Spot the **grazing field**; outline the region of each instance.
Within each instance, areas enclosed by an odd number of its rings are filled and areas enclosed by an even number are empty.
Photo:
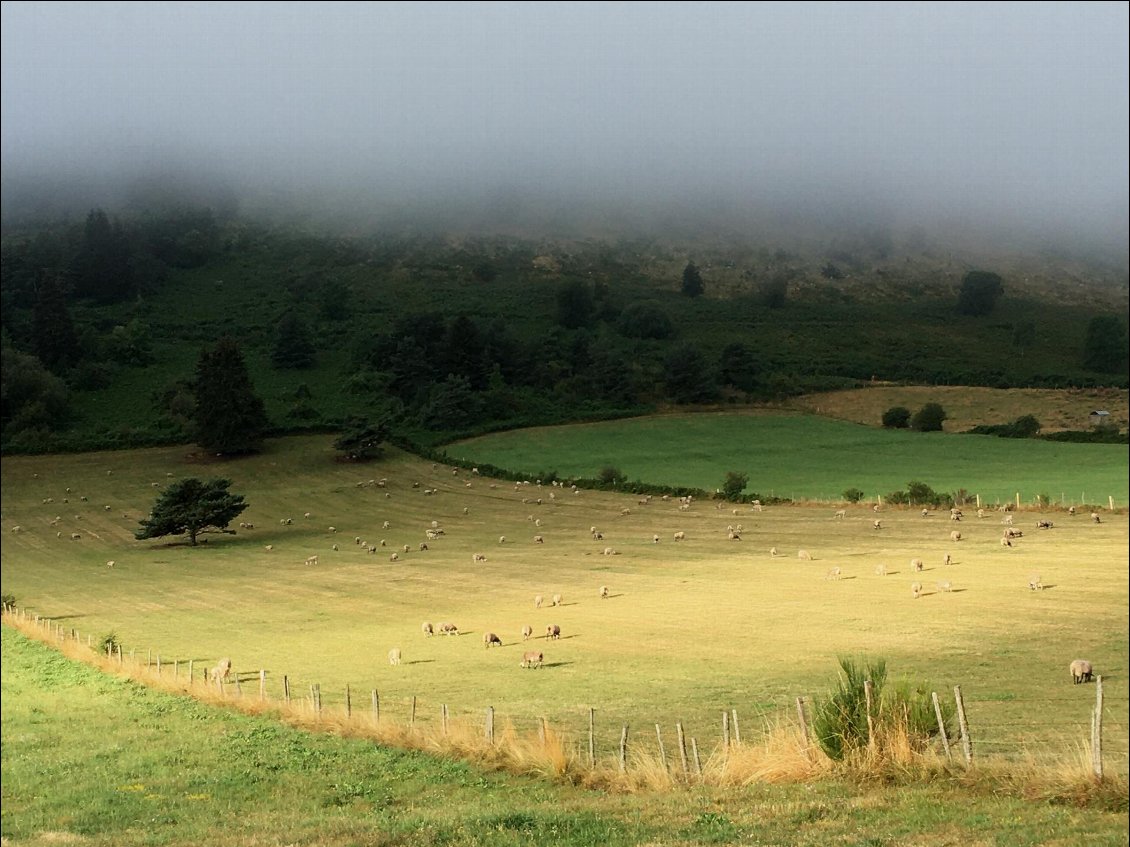
[[[1126,506],[1130,491],[1127,472],[1129,451],[1126,445],[1073,444],[967,435],[888,430],[812,415],[778,412],[701,412],[587,424],[508,431],[462,441],[448,447],[448,455],[533,474],[555,471],[563,477],[596,478],[603,466],[617,467],[629,480],[698,487],[710,491],[720,486],[729,470],[748,474],[748,493],[792,499],[836,500],[849,488],[859,488],[873,501],[918,480],[943,493],[964,489],[987,504],[1014,502],[1018,492],[1024,504],[1045,495],[1058,504],[1107,503],[1112,496],[1117,506]]]
[[[1094,686],[1072,686],[1067,669],[1072,658],[1089,658],[1106,681],[1108,769],[1127,770],[1127,519],[1124,510],[1103,514],[1021,511],[1013,519],[1024,535],[1002,548],[1002,513],[951,523],[948,514],[852,506],[840,520],[830,505],[752,507],[699,501],[683,512],[675,501],[489,480],[392,451],[383,461],[360,466],[337,462],[329,436],[273,441],[262,455],[234,461],[209,461],[179,449],[4,459],[2,585],[21,607],[98,639],[112,631],[126,650],[202,668],[225,654],[244,675],[266,670],[270,696],[281,697],[283,674],[299,697],[317,683],[327,708],[341,708],[346,691],[379,690],[383,715],[406,720],[414,696],[419,724],[435,726],[444,703],[454,716],[480,717],[487,705],[521,731],[532,731],[543,716],[572,743],[581,744],[590,707],[596,709],[598,755],[612,756],[622,727],[683,724],[708,749],[717,743],[719,710],[736,708],[748,733],[787,714],[797,696],[821,695],[831,687],[838,655],[884,656],[893,676],[927,680],[942,694],[963,686],[978,753],[1052,760],[1076,754],[1088,735]],[[165,482],[187,476],[224,476],[251,505],[241,519],[254,525],[192,549],[180,540],[137,542],[132,534]],[[454,621],[460,635],[424,637],[421,622]],[[543,668],[525,671],[518,664],[531,643],[546,654]],[[555,623],[562,638],[521,640],[523,624],[539,636]],[[503,647],[483,648],[485,631],[499,633]],[[391,667],[386,657],[393,646],[402,650],[403,663]],[[923,597],[911,599],[913,581],[924,583]],[[728,528],[740,525],[740,540],[728,540]],[[909,567],[916,556],[925,562],[921,574]],[[445,533],[428,540],[433,520]],[[1028,590],[1037,572],[1044,589]]]

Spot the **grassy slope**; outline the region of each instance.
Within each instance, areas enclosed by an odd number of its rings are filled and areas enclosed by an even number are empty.
[[[448,455],[533,473],[555,470],[562,476],[595,478],[603,465],[617,466],[629,479],[673,485],[690,485],[711,490],[721,485],[728,470],[748,473],[750,492],[794,499],[837,499],[848,487],[858,487],[871,499],[905,487],[909,481],[921,481],[944,493],[964,488],[987,504],[1012,501],[1018,491],[1023,502],[1030,502],[1046,493],[1055,501],[1104,503],[1112,495],[1119,506],[1128,503],[1127,447],[1119,445],[1077,445],[986,437],[889,431],[811,415],[711,413],[683,414],[575,426],[539,428],[493,434],[450,445]]]
[[[243,716],[124,682],[68,660],[6,627],[2,627],[3,835],[5,845],[216,845],[454,845],[692,845],[742,842],[800,847],[834,844],[901,844],[1116,845],[1125,843],[1126,811],[1085,810],[962,791],[946,780],[919,786],[854,785],[835,782],[618,796],[484,772],[464,764],[327,735],[313,735],[287,728],[268,718]]]
[[[895,674],[930,679],[943,691],[961,683],[992,751],[1054,753],[1077,743],[1088,720],[1091,691],[1064,685],[1068,661],[1086,654],[1105,675],[1111,704],[1127,700],[1127,518],[1116,513],[1099,525],[1055,512],[1056,530],[1036,534],[1031,512],[1017,519],[1028,535],[1011,550],[1000,548],[997,516],[961,524],[967,540],[953,546],[945,516],[923,519],[916,510],[885,512],[882,532],[871,529],[872,512],[862,507],[836,522],[827,507],[783,507],[734,515],[706,502],[685,513],[658,499],[645,508],[620,495],[543,489],[473,481],[398,453],[363,468],[336,463],[327,436],[273,441],[263,456],[210,464],[175,449],[4,460],[3,589],[31,609],[98,637],[113,630],[128,648],[200,664],[231,653],[239,671],[266,670],[275,697],[286,673],[297,691],[319,682],[329,705],[340,706],[347,683],[355,692],[378,688],[389,714],[404,720],[411,696],[419,697],[419,720],[434,725],[444,702],[457,714],[479,716],[488,704],[528,732],[540,714],[577,740],[589,706],[597,707],[600,750],[612,751],[621,724],[684,723],[698,738],[715,740],[717,708],[738,708],[749,724],[825,687],[840,652],[884,655]],[[131,534],[166,477],[227,475],[252,505],[243,517],[257,527],[194,549],[175,543],[134,541]],[[560,623],[566,638],[545,646],[548,669],[521,673],[519,629]],[[420,621],[455,620],[465,633],[457,639],[422,638]],[[448,530],[425,554],[415,549],[432,519]],[[567,603],[559,609],[533,609],[532,596],[561,591]],[[1125,768],[1126,727],[1111,730],[1110,751]],[[504,637],[505,648],[485,652],[479,638],[489,628]],[[356,536],[390,545],[371,557],[351,541]],[[390,646],[402,646],[406,664],[391,669],[383,659]],[[914,603],[907,588],[914,577],[926,582],[927,596]],[[929,571],[916,577],[905,566],[914,555],[927,559]],[[726,524],[745,522],[743,542],[726,541]],[[1037,594],[1025,588],[1034,570],[1050,588]],[[357,487],[357,481],[388,476],[388,488]],[[951,595],[932,590],[939,578],[956,583]],[[811,548],[817,561],[797,563],[797,548]],[[847,578],[831,583],[822,577],[835,564]],[[395,564],[387,553],[405,544],[412,549]],[[598,600],[599,585],[609,584],[614,597]],[[317,569],[302,565],[311,552],[321,557]],[[888,564],[890,577],[874,576],[876,563]],[[593,524],[606,534],[600,543],[588,537]],[[670,541],[675,529],[688,533],[685,544]],[[1033,709],[1046,710],[1052,720],[1033,720]],[[955,565],[941,567],[944,552],[954,553]],[[472,563],[473,552],[486,552],[487,563]],[[770,545],[786,556],[769,558]],[[620,555],[599,555],[609,545]]]

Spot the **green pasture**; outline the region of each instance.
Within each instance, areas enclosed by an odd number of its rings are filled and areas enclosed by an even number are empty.
[[[618,795],[481,770],[475,766],[323,733],[308,733],[286,727],[269,717],[251,717],[129,683],[70,660],[4,626],[2,636],[3,808],[0,827],[5,844],[35,846],[67,844],[113,847],[168,845],[231,847],[259,844],[329,847],[397,845],[612,847],[746,843],[819,847],[829,844],[913,844],[929,847],[966,843],[1023,845],[1086,844],[1106,847],[1125,843],[1126,811],[1112,808],[1080,808],[965,790],[946,779],[916,785],[852,784],[837,781]]]
[[[905,488],[910,481],[922,481],[941,493],[966,490],[989,504],[1015,501],[1017,493],[1026,504],[1043,495],[1066,504],[1094,503],[1126,506],[1130,492],[1127,446],[1074,444],[980,436],[881,429],[817,416],[779,413],[702,412],[677,414],[588,424],[507,431],[466,440],[449,446],[449,456],[535,474],[555,471],[562,477],[596,478],[603,466],[615,466],[630,480],[716,490],[730,470],[748,474],[748,492],[791,499],[837,500],[847,488],[859,488],[871,500]]]
[[[612,756],[622,726],[684,725],[707,750],[719,742],[719,711],[736,708],[748,734],[788,713],[796,697],[827,692],[842,654],[885,657],[894,676],[928,680],[944,696],[963,686],[979,754],[1055,756],[1077,749],[1088,733],[1095,686],[1071,686],[1066,667],[1076,657],[1090,658],[1106,679],[1108,768],[1127,769],[1127,517],[1104,511],[1102,523],[1061,511],[1019,512],[1015,525],[1026,533],[1011,549],[1000,547],[1000,515],[965,518],[960,542],[951,542],[948,514],[921,516],[919,509],[883,510],[878,531],[870,507],[853,507],[838,521],[831,506],[740,507],[700,501],[686,511],[658,498],[645,505],[625,495],[490,480],[395,452],[378,462],[356,466],[338,461],[327,436],[274,440],[261,455],[233,461],[210,460],[177,448],[3,460],[2,585],[20,606],[97,640],[113,631],[127,652],[200,668],[227,654],[245,679],[265,669],[270,697],[281,697],[284,674],[299,697],[317,683],[327,708],[341,708],[347,686],[364,699],[377,688],[384,716],[407,721],[413,696],[421,725],[436,725],[443,703],[454,716],[480,717],[487,706],[525,732],[542,717],[580,745],[590,707],[596,710],[598,755]],[[251,506],[241,517],[255,528],[211,537],[193,549],[178,539],[138,542],[132,535],[166,481],[187,476],[225,476]],[[561,626],[560,641],[535,640],[547,659],[541,670],[520,669],[523,624],[543,634],[548,623]],[[460,636],[424,638],[421,621],[457,623]],[[487,650],[480,639],[486,630],[500,634],[505,646]],[[433,520],[446,532],[419,551]],[[403,665],[390,667],[385,656],[394,645],[403,651]],[[1029,576],[1038,572],[1046,589],[1028,591]],[[726,528],[741,523],[741,541],[728,541]],[[922,581],[925,595],[913,601],[909,585]],[[909,571],[914,556],[926,560],[923,574]],[[1053,519],[1053,530],[1035,530],[1039,517]],[[363,551],[355,537],[378,547],[375,555]],[[843,570],[839,581],[825,578],[832,566]],[[797,560],[801,547],[812,552],[813,562]]]

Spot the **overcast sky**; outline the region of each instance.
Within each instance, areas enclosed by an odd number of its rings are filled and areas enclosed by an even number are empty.
[[[1126,233],[1128,181],[1128,3],[347,3],[3,2],[2,7],[2,163],[6,180],[46,165],[52,173],[105,173],[178,159],[260,185],[414,191],[436,195],[516,189],[551,196],[655,200],[691,187],[758,202],[843,203],[860,199],[907,216],[938,213],[1061,222]]]

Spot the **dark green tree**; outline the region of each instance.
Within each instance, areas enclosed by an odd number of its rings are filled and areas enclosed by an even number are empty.
[[[557,321],[561,326],[571,329],[582,328],[591,324],[595,314],[595,303],[591,286],[580,280],[571,280],[561,283],[556,292],[557,314]]]
[[[308,327],[302,319],[293,314],[287,314],[279,322],[276,328],[274,345],[271,355],[272,364],[278,369],[303,369],[311,367],[315,361],[315,350]]]
[[[76,296],[93,299],[101,303],[119,302],[133,295],[135,290],[129,241],[120,223],[110,221],[105,212],[100,209],[94,209],[88,215],[84,228],[82,242],[72,266]]]
[[[671,351],[664,359],[664,380],[668,397],[675,403],[698,403],[709,402],[717,398],[717,386],[704,355],[698,348],[690,344],[683,344]]]
[[[147,366],[153,362],[152,345],[152,337],[150,327],[138,318],[134,317],[127,324],[115,326],[111,332],[108,345],[109,354],[116,361],[123,364],[141,367]]]
[[[965,276],[962,282],[957,305],[957,311],[961,314],[975,316],[988,314],[992,312],[1003,291],[1003,280],[997,273],[984,271],[970,271]]]
[[[689,262],[683,272],[681,289],[683,294],[692,298],[701,296],[704,292],[705,288],[701,274],[697,267],[693,262]]]
[[[888,409],[883,413],[881,421],[883,427],[888,428],[908,428],[910,425],[911,413],[908,408],[901,406],[896,406]]]
[[[723,384],[748,392],[756,390],[758,383],[758,368],[756,358],[753,352],[743,344],[739,342],[734,342],[726,346],[720,355],[718,369],[720,380]]]
[[[239,454],[253,452],[259,449],[268,426],[268,421],[263,401],[255,394],[243,356],[237,343],[229,338],[223,338],[212,348],[204,349],[198,361],[194,382],[196,441],[206,451],[224,454]]]
[[[470,317],[458,316],[448,324],[444,339],[443,360],[447,374],[459,375],[466,378],[475,391],[486,389],[489,370],[485,362],[486,344],[477,324]]]
[[[205,482],[195,478],[189,478],[172,483],[160,494],[148,518],[140,520],[140,529],[135,532],[135,538],[142,540],[186,533],[192,546],[197,546],[197,536],[208,528],[226,532],[229,524],[247,508],[243,496],[229,493],[230,481],[225,479],[213,479]]]
[[[47,276],[40,281],[33,316],[33,329],[36,354],[47,368],[58,375],[76,365],[80,357],[80,347],[77,334],[73,324],[62,287],[53,277]]]
[[[474,392],[467,378],[459,375],[450,374],[445,381],[433,385],[420,411],[420,420],[426,426],[443,430],[457,430],[471,427],[479,418],[482,412],[483,401],[481,395]]]
[[[36,357],[21,353],[5,344],[0,351],[0,420],[2,424],[2,436],[5,442],[13,435],[27,431],[48,431],[57,429],[66,421],[68,409],[68,395],[66,386],[60,378],[50,373]]]
[[[927,403],[912,416],[910,423],[911,428],[920,432],[942,431],[942,425],[947,416],[942,406],[937,403]]]
[[[1128,355],[1127,328],[1117,316],[1107,315],[1092,318],[1088,325],[1083,351],[1083,367],[1091,371],[1103,373],[1123,373],[1127,371]]]
[[[388,424],[383,420],[371,422],[363,418],[353,418],[348,422],[344,431],[334,442],[334,448],[343,453],[348,460],[359,462],[366,461],[379,457],[382,452],[382,444],[388,440],[390,430]]]
[[[656,302],[636,302],[628,305],[621,311],[617,323],[617,327],[620,333],[629,338],[662,340],[674,334],[674,326],[666,311]]]
[[[726,474],[721,490],[722,495],[726,500],[735,501],[739,499],[742,493],[748,485],[748,474],[735,471],[729,471]]]

